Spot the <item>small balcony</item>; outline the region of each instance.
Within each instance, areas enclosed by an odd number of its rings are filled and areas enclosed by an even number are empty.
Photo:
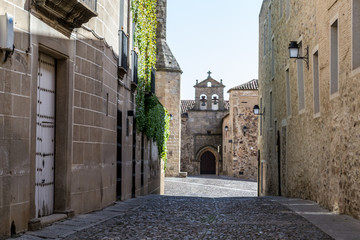
[[[122,31],[120,31],[120,47],[119,60],[118,73],[118,77],[121,79],[123,79],[124,75],[127,73],[128,69],[128,36]]]
[[[97,16],[96,10],[97,6],[97,0],[32,0],[32,7],[34,15],[41,19],[50,25],[64,34],[70,36],[74,28],[79,28],[83,24],[89,21],[93,17]]]

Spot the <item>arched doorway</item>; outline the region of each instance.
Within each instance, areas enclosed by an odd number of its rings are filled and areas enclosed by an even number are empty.
[[[213,153],[209,151],[207,151],[203,153],[200,158],[200,174],[216,174],[216,159]]]

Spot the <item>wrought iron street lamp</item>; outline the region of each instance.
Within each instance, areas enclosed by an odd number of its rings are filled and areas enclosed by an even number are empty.
[[[290,58],[301,59],[305,61],[307,65],[307,69],[309,69],[309,48],[307,45],[306,50],[306,55],[302,57],[302,56],[299,55],[299,44],[295,41],[291,41],[289,45],[289,56]]]
[[[253,109],[253,113],[256,115],[263,115],[263,113],[260,113],[260,109],[258,105],[255,105]]]

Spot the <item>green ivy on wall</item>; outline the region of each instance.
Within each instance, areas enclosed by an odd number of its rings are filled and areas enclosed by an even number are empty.
[[[165,161],[165,165],[166,167],[167,153],[167,149],[166,145],[169,135],[169,115],[166,109],[161,105],[156,96],[147,94],[146,93],[151,91],[151,74],[153,67],[155,70],[156,58],[156,30],[157,26],[156,11],[157,0],[132,0],[133,19],[135,23],[135,27],[134,42],[139,51],[138,64],[138,83],[136,99],[136,122],[137,130],[146,134],[147,137],[151,138],[157,142],[159,153],[159,157]]]
[[[166,166],[167,152],[167,148],[166,144],[168,140],[169,136],[169,125],[170,119],[169,114],[165,108],[161,105],[155,95],[151,95],[145,98],[146,114],[146,121],[147,121],[146,125],[145,134],[149,137],[153,139],[157,142],[159,155],[160,158],[164,159],[165,163],[165,168]]]

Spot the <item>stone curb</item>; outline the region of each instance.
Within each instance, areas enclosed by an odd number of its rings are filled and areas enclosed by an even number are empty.
[[[127,212],[139,208],[142,203],[141,200],[152,195],[147,196],[142,196],[122,202],[117,202],[110,206],[98,211],[86,214],[77,215],[75,217],[60,221],[53,224],[42,229],[35,231],[29,231],[20,236],[16,238],[12,238],[10,239],[23,240],[32,240],[55,239],[60,239],[65,238],[74,233],[96,226],[105,222],[112,219],[122,215]]]
[[[315,202],[308,200],[287,198],[281,197],[266,197],[285,206],[291,210],[295,212],[307,220],[327,234],[336,240],[360,240],[360,221],[346,215],[340,215],[330,211],[321,207]]]

